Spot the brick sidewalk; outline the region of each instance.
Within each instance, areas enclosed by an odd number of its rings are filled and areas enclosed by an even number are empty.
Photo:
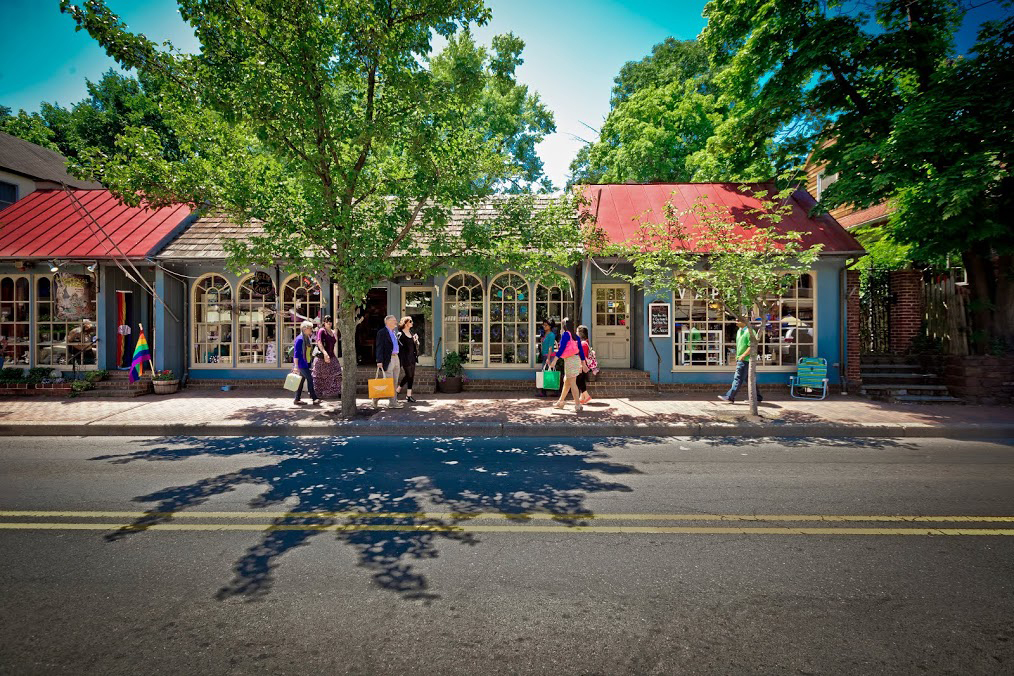
[[[387,410],[384,402],[376,412],[368,400],[359,399],[361,417],[378,426],[385,422],[449,424],[471,422],[581,425],[585,423],[632,424],[675,423],[735,423],[744,421],[749,409],[745,403],[730,404],[697,395],[646,395],[595,400],[579,415],[569,405],[565,411],[553,410],[551,399],[518,396],[514,393],[468,393],[461,395],[424,395],[416,405],[407,404],[403,410]],[[325,426],[334,421],[333,402],[320,407],[294,407],[286,392],[228,392],[190,391],[168,396],[150,396],[126,399],[47,399],[0,398],[0,424],[67,423],[114,425],[159,424],[213,425],[294,426]],[[833,396],[824,401],[804,401],[772,394],[760,407],[764,420],[793,424],[904,424],[931,425],[1014,424],[1014,408],[994,406],[888,404],[850,396]]]

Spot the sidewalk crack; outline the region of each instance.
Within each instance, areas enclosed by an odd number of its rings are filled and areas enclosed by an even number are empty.
[[[96,418],[85,423],[87,426],[107,419],[108,418],[128,412],[133,411],[141,407],[149,405],[154,402],[142,402],[126,409],[121,410]]]

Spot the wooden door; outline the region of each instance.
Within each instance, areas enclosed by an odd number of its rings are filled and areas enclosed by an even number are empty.
[[[630,368],[630,286],[625,284],[593,284],[594,315],[591,339],[600,366],[611,368]]]

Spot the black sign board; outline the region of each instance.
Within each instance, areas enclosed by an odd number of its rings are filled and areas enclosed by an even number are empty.
[[[268,273],[261,271],[255,273],[254,277],[251,283],[254,293],[261,296],[268,296],[273,294],[274,290],[274,286],[272,278]]]
[[[650,303],[648,312],[649,338],[663,338],[671,336],[671,322],[670,307],[669,303]]]

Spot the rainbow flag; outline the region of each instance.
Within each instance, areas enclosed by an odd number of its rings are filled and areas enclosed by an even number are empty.
[[[139,335],[134,352],[129,373],[129,382],[133,383],[139,380],[143,372],[143,363],[151,359],[151,355],[148,344],[143,333],[143,328],[139,328]]]

